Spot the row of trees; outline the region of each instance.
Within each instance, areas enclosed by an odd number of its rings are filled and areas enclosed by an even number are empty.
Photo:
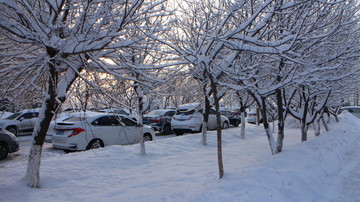
[[[42,146],[51,120],[58,109],[66,100],[68,95],[81,95],[81,101],[85,107],[89,100],[95,100],[100,104],[111,104],[135,109],[139,115],[144,113],[152,100],[159,96],[167,97],[166,102],[176,105],[201,99],[208,110],[211,105],[215,106],[218,119],[218,153],[219,177],[223,176],[220,118],[219,109],[221,98],[235,95],[243,113],[254,101],[261,110],[264,126],[272,154],[281,153],[284,136],[285,119],[289,113],[299,120],[302,128],[301,140],[306,142],[308,126],[312,123],[319,123],[324,113],[341,104],[341,98],[358,89],[359,69],[357,65],[359,50],[358,4],[356,0],[329,0],[313,1],[279,0],[224,0],[210,0],[199,2],[186,1],[146,0],[121,1],[85,0],[18,0],[10,1],[2,0],[0,4],[1,57],[0,82],[1,99],[7,98],[13,101],[21,99],[36,98],[43,100],[42,112],[33,134],[34,140],[30,153],[27,174],[27,184],[31,187],[40,187],[40,166]],[[272,134],[267,116],[275,109],[278,120],[277,135]],[[206,114],[202,142],[206,145]],[[245,138],[245,123],[243,119],[241,136]],[[142,154],[146,152],[142,143]],[[269,111],[269,106],[276,107]]]

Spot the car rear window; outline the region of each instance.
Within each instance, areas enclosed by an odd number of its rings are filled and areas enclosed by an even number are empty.
[[[178,109],[176,115],[190,115],[195,113],[195,110],[185,111],[180,111]]]
[[[83,116],[74,116],[76,117],[71,117],[63,120],[63,121],[74,122],[76,122],[83,121],[87,118]]]

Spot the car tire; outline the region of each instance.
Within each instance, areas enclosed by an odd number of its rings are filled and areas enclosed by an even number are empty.
[[[152,138],[150,134],[144,134],[143,136],[144,142],[151,141],[152,141]]]
[[[166,124],[163,128],[161,133],[164,135],[168,135],[172,133],[171,126],[168,124]]]
[[[18,135],[18,129],[14,126],[10,126],[5,129],[16,136]]]
[[[229,128],[229,124],[226,120],[223,124],[222,129],[225,129]]]
[[[104,147],[104,146],[103,142],[99,139],[94,139],[91,141],[90,142],[86,148],[86,150],[94,149],[98,149],[99,148]]]
[[[1,143],[0,144],[0,160],[1,160],[7,157],[8,153],[8,149],[6,145],[7,144]]]
[[[184,134],[183,132],[175,132],[176,137],[177,136],[180,136]]]
[[[241,122],[237,120],[234,125],[236,127],[238,127],[239,126]]]

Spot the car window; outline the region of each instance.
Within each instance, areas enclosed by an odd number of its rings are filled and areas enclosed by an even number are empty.
[[[92,125],[101,126],[113,126],[120,125],[120,122],[118,117],[114,116],[105,116],[101,117],[92,122]]]
[[[173,116],[175,113],[175,111],[169,111],[164,115],[167,116]]]
[[[122,122],[126,125],[124,126],[134,126],[138,124],[134,121],[130,119],[126,118],[122,118]]]
[[[176,113],[176,115],[191,115],[195,113],[195,110],[185,111],[179,111],[179,109]]]
[[[11,120],[14,119],[20,115],[22,113],[15,113],[10,116],[5,119]]]
[[[19,117],[19,119],[22,118],[26,119],[30,119],[33,118],[38,117],[38,113],[30,112],[29,113],[25,113]]]
[[[216,111],[214,109],[210,109],[210,114],[216,114]]]

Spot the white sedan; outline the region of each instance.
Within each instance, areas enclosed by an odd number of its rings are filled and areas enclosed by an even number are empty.
[[[145,141],[150,141],[155,139],[155,133],[150,126],[139,126],[134,119],[125,115],[115,114],[93,113],[84,113],[81,115],[72,117],[64,121],[57,123],[54,128],[54,133],[52,136],[52,144],[54,148],[62,149],[67,151],[86,150],[98,148],[110,145],[126,145],[140,142],[140,138],[144,138]]]

